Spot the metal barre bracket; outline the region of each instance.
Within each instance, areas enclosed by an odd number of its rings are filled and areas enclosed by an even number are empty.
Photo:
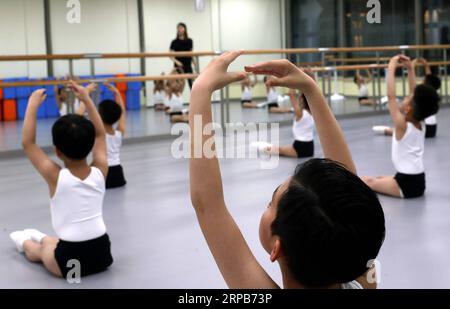
[[[99,53],[92,53],[88,54],[85,54],[83,57],[86,59],[96,59],[103,58],[103,55]]]

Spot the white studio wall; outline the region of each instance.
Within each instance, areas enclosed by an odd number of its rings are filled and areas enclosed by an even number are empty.
[[[139,33],[137,1],[133,0],[97,0],[81,1],[81,18],[80,23],[70,23],[67,19],[67,14],[69,10],[66,6],[66,1],[50,0],[50,7],[53,53],[57,54],[74,53],[122,53],[139,52]],[[95,60],[95,74],[132,73],[140,73],[139,59],[111,59],[109,60]],[[90,68],[89,61],[84,60],[74,62],[74,75],[90,75]],[[57,76],[68,74],[68,61],[55,61],[54,71]]]
[[[243,49],[278,49],[284,47],[282,36],[282,19],[281,0],[205,0],[203,11],[199,12],[195,10],[195,1],[185,0],[169,0],[165,1],[153,0],[144,0],[146,47],[147,52],[169,50],[170,42],[175,38],[177,22],[187,23],[189,36],[194,40],[194,50],[199,51]],[[148,59],[146,68],[149,75],[157,74],[170,71],[174,65],[168,58],[161,59]],[[260,56],[244,56],[233,65],[231,69],[237,70],[242,69],[244,64],[280,58],[280,55],[262,55]],[[200,67],[204,67],[212,59],[209,57],[200,57]],[[147,84],[148,93],[152,92],[153,86],[151,82]],[[186,89],[184,96],[185,101],[189,100],[189,93]],[[149,104],[151,104],[151,98],[149,98]]]
[[[212,22],[211,11],[211,0],[206,0],[204,4],[204,10],[200,12],[195,11],[195,1],[179,0],[168,0],[164,1],[156,0],[144,0],[145,32],[146,52],[154,52],[169,51],[171,41],[176,38],[176,27],[179,22],[183,22],[187,24],[188,36],[194,40],[194,50],[199,51],[208,51],[213,50],[213,33],[211,27]],[[146,67],[147,75],[158,75],[164,72],[167,74],[173,69],[173,62],[167,58],[149,58],[146,62]],[[201,57],[200,62],[200,67],[204,67],[209,61],[210,57]],[[183,98],[186,103],[189,99],[189,90],[186,86]],[[148,82],[147,85],[148,93],[152,93],[153,89],[153,83]],[[148,95],[148,104],[152,105],[152,98]]]
[[[194,41],[194,50],[201,51],[243,49],[276,49],[284,47],[283,36],[283,27],[284,19],[282,6],[285,0],[204,0],[203,10],[196,10],[196,0],[143,0],[144,27],[147,52],[157,52],[168,51],[171,42],[175,37],[177,23],[182,22],[187,23],[189,35]],[[78,53],[121,53],[140,52],[138,8],[137,0],[80,0],[81,8],[81,18],[79,23],[71,23],[67,18],[69,10],[66,0],[49,0],[52,47],[54,54]],[[4,29],[14,29],[0,32],[0,51],[2,55],[46,54],[45,39],[44,10],[43,1],[29,0],[1,0],[0,5],[0,26]],[[13,77],[26,76],[38,78],[47,76],[47,65],[45,61],[33,62],[0,63],[0,77]],[[95,74],[132,73],[140,73],[140,59],[115,59],[113,60],[95,60]],[[146,75],[158,75],[163,71],[167,73],[174,67],[169,58],[147,58],[146,63]],[[241,70],[244,64],[278,58],[282,55],[263,55],[259,56],[244,56],[233,65],[232,70]],[[89,60],[75,60],[74,66],[74,75],[90,75]],[[54,75],[63,76],[69,73],[69,61],[54,61]],[[200,67],[206,66],[212,57],[200,57]],[[152,93],[153,83],[147,83],[148,93]],[[187,88],[184,98],[187,103],[189,97],[189,92]]]
[[[283,47],[281,0],[248,0],[244,1],[238,0],[219,0],[220,45],[222,50],[244,49],[248,50],[263,49],[279,49]],[[241,69],[245,64],[271,60],[282,57],[280,55],[254,55],[250,56],[245,56],[236,61],[232,69],[237,70]]]
[[[41,54],[46,54],[45,39],[44,10],[42,2],[33,0],[2,0],[0,3],[0,26],[2,30],[0,33],[0,55],[6,55]],[[44,77],[47,76],[47,69],[45,61],[37,62],[0,62],[0,78],[23,77],[28,76],[34,78]]]

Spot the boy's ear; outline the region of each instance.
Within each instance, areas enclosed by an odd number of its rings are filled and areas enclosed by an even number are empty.
[[[54,151],[58,158],[63,159],[63,155],[64,156],[62,152],[56,147],[54,145]]]
[[[270,256],[271,263],[272,262],[274,262],[284,255],[281,245],[280,239],[277,237],[274,242]]]

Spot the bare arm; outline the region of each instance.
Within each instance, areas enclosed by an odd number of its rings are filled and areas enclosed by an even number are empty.
[[[368,83],[372,81],[373,77],[371,72],[370,69],[365,70],[367,71],[368,77],[366,82]]]
[[[269,85],[287,87],[293,89],[297,89],[303,92],[308,100],[311,112],[314,118],[317,130],[324,152],[325,157],[341,163],[349,170],[356,174],[356,168],[354,163],[343,133],[338,123],[326,101],[320,89],[313,79],[293,64],[287,60],[275,60],[246,67],[246,71],[258,74],[275,76],[269,79]]]
[[[85,105],[81,100],[80,103],[78,110],[74,112],[80,116],[84,116],[86,112],[86,107]],[[94,83],[90,83],[86,88],[87,91],[89,95],[94,91],[96,90],[97,86],[98,85]]]
[[[413,69],[415,69],[417,64],[419,63],[423,65],[424,66],[425,74],[428,75],[432,75],[432,72],[431,67],[428,62],[425,58],[418,58],[413,61]]]
[[[178,60],[174,57],[169,57],[171,61],[175,62],[174,63],[177,67],[181,67],[182,69],[183,65],[179,60]],[[175,52],[175,50],[171,49],[170,48],[170,52]]]
[[[260,265],[252,253],[238,227],[226,207],[224,199],[220,169],[215,150],[215,146],[209,147],[205,144],[211,145],[214,140],[211,130],[205,133],[204,128],[212,122],[211,107],[211,98],[213,91],[221,88],[235,81],[239,81],[245,78],[245,73],[227,73],[228,65],[241,54],[237,52],[227,53],[212,61],[196,81],[192,90],[189,118],[191,151],[190,168],[190,184],[191,200],[197,215],[200,226],[213,256],[229,288],[277,288],[277,286]],[[203,147],[212,149],[210,153],[204,153]]]
[[[59,93],[59,89],[57,85],[55,85],[54,88],[55,97],[59,112],[61,110],[61,106],[62,104],[61,99]]]
[[[403,57],[400,57],[400,60],[403,65],[408,71],[408,77],[409,91],[410,95],[413,95],[416,87],[416,74],[414,68],[414,67],[410,58],[405,56],[401,56]]]
[[[75,95],[80,101],[84,103],[89,117],[95,128],[95,143],[92,152],[93,156],[93,160],[92,165],[98,168],[103,174],[106,177],[108,170],[108,166],[106,148],[106,135],[104,127],[100,116],[95,106],[86,89],[71,81],[70,85]]]
[[[29,99],[24,121],[22,132],[22,145],[25,153],[35,168],[42,176],[48,184],[51,197],[54,194],[58,178],[60,167],[48,157],[48,156],[36,143],[36,122],[37,112],[40,106],[46,97],[44,88],[33,92]]]
[[[290,101],[292,106],[293,106],[295,115],[297,120],[300,120],[303,116],[303,109],[300,105],[299,97],[297,91],[291,89],[289,92]]]
[[[397,104],[396,89],[396,78],[395,74],[396,72],[397,66],[400,60],[400,56],[396,56],[391,59],[389,64],[388,71],[388,76],[387,91],[389,112],[394,123],[397,138],[401,138],[405,132],[407,127],[406,120],[399,108]]]
[[[116,102],[121,108],[122,112],[121,116],[119,120],[117,129],[121,132],[123,136],[125,136],[126,130],[126,108],[121,95],[118,89],[111,84],[107,83],[105,83],[105,85],[108,89],[114,93]]]

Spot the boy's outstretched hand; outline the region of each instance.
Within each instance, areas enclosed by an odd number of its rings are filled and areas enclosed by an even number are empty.
[[[104,83],[104,86],[110,91],[116,94],[120,92],[119,91],[113,84],[109,83],[105,82],[107,83]]]
[[[46,91],[45,89],[38,89],[32,93],[29,99],[30,104],[36,104],[39,106],[44,102],[47,96]]]
[[[234,82],[240,81],[246,78],[246,73],[242,72],[229,72],[227,71],[230,64],[238,57],[243,53],[240,51],[234,51],[230,52],[226,52],[219,57],[211,61],[209,64],[196,80],[193,87],[197,87],[201,86],[204,90],[208,90],[210,92],[220,89]]]
[[[90,101],[89,91],[85,88],[84,87],[79,85],[75,82],[74,81],[70,81],[69,84],[70,87],[74,93],[77,98],[81,101],[87,103],[89,99]]]
[[[246,71],[254,74],[263,75],[270,75],[268,82],[268,86],[278,86],[285,87],[293,89],[298,89],[304,92],[304,88],[310,85],[315,83],[313,79],[300,69],[288,60],[276,60],[272,61],[266,62],[244,67]]]

